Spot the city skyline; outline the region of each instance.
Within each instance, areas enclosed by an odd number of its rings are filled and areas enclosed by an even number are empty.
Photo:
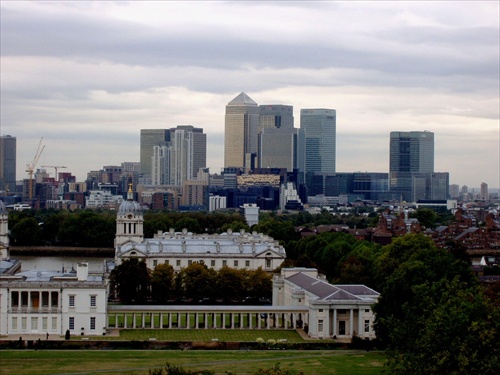
[[[201,3],[163,2],[148,3],[82,2],[59,2],[53,3],[2,1],[0,7],[2,52],[0,134],[17,138],[17,181],[27,177],[25,164],[32,160],[41,136],[46,147],[38,165],[63,165],[81,181],[87,172],[126,161],[140,161],[140,129],[165,129],[186,123],[201,128],[207,135],[207,166],[213,174],[223,168],[224,130],[224,108],[230,100],[243,91],[259,104],[284,104],[293,106],[295,119],[300,118],[300,110],[306,108],[334,108],[337,113],[336,171],[341,172],[358,171],[389,172],[389,135],[391,131],[429,131],[435,134],[435,170],[450,172],[450,183],[477,188],[485,181],[491,189],[500,187],[499,59],[499,2],[367,3],[331,2],[243,2]]]

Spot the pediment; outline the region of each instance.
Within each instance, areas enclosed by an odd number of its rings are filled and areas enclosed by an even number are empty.
[[[259,253],[254,257],[257,258],[265,258],[269,257],[274,258],[284,258],[283,254],[281,254],[272,249],[265,249],[265,250]]]

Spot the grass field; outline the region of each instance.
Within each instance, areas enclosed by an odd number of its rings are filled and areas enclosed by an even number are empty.
[[[46,351],[22,350],[2,350],[0,354],[0,375],[11,375],[82,375],[86,374],[113,375],[119,374],[130,375],[137,375],[148,374],[149,369],[163,367],[166,363],[192,370],[209,370],[219,374],[226,374],[226,371],[238,375],[248,374],[261,368],[269,368],[279,364],[282,369],[288,369],[295,373],[301,371],[305,374],[366,375],[381,375],[385,355],[381,352],[345,351],[341,350],[329,351],[288,351],[281,350],[259,351],[160,351],[78,350],[74,351],[70,350],[61,351],[55,350]]]
[[[156,338],[157,340],[180,341],[210,341],[217,338],[219,341],[234,342],[255,342],[257,338],[261,338],[265,341],[272,339],[276,340],[285,339],[289,342],[304,342],[303,338],[294,330],[239,330],[193,329],[171,330],[162,329],[142,330],[121,330],[119,338],[108,337],[105,339],[134,340],[147,340],[151,338]],[[88,340],[93,340],[90,335]],[[97,338],[102,340],[102,337]]]

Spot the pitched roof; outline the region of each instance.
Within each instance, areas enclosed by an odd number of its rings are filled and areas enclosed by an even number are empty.
[[[321,280],[303,273],[299,272],[287,278],[287,280],[310,293],[318,297],[318,300],[332,301],[335,300],[363,300],[369,298],[375,298],[379,296],[379,293],[363,285],[333,285],[323,280]]]

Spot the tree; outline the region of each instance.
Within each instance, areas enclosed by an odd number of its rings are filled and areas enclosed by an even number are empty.
[[[131,258],[125,260],[119,265],[114,268],[110,276],[112,288],[116,290],[118,297],[123,304],[143,304],[147,302],[149,294],[149,289],[151,278],[145,262],[136,258]]]
[[[35,218],[30,216],[31,217],[23,217],[13,225],[11,231],[12,241],[14,245],[19,246],[31,246],[40,245],[42,237],[40,226],[38,222]]]
[[[154,303],[161,304],[165,304],[168,300],[172,298],[175,293],[175,286],[174,282],[175,274],[174,270],[172,266],[168,264],[163,263],[156,266],[152,273],[151,278],[151,284],[152,298]]]
[[[421,225],[425,227],[426,228],[435,228],[436,226],[436,221],[438,217],[438,216],[434,210],[430,208],[419,208],[413,215],[412,213],[412,217],[417,218]]]
[[[254,297],[261,297],[270,298],[272,294],[272,275],[259,267],[258,269],[251,271],[246,271],[247,276],[245,281],[244,286],[248,295]]]
[[[393,373],[402,374],[424,373],[429,374],[453,374],[486,373],[498,363],[498,351],[489,350],[488,346],[497,348],[498,338],[498,311],[483,297],[476,280],[472,274],[468,263],[441,249],[437,249],[431,241],[422,235],[408,235],[397,239],[390,245],[386,246],[376,261],[379,280],[386,279],[379,284],[381,296],[373,308],[376,315],[375,324],[378,339],[387,346],[389,359],[388,366]],[[480,344],[481,339],[486,345]]]
[[[240,270],[224,266],[217,273],[217,293],[227,299],[232,299],[238,296],[242,296],[242,292],[244,291],[244,281],[245,279],[244,270]]]
[[[389,359],[387,365],[393,373],[402,374],[495,374],[500,366],[500,317],[499,310],[492,305],[477,288],[467,286],[456,277],[451,282],[445,279],[432,283],[427,283],[413,287],[415,298],[414,302],[403,307],[405,314],[413,318],[412,323],[413,327],[411,337],[406,334],[406,330],[393,329],[391,340],[398,342],[405,342],[403,351],[400,347],[391,346],[388,352]]]
[[[181,294],[186,297],[193,298],[197,300],[203,298],[210,298],[214,296],[216,281],[216,273],[213,269],[209,269],[203,264],[194,261],[193,263],[179,272],[177,276],[180,281]]]

